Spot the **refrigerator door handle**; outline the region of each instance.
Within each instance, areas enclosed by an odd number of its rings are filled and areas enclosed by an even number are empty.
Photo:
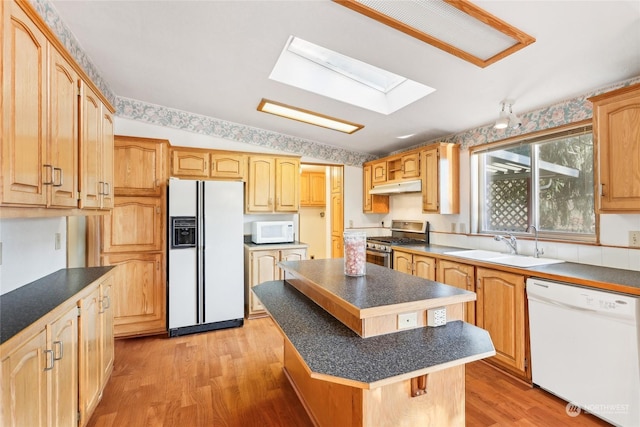
[[[204,253],[203,255],[204,247],[204,182],[198,180],[197,185],[197,199],[196,203],[198,227],[197,246],[197,294],[196,299],[197,323],[200,324],[204,322],[204,315],[203,311],[204,303]]]

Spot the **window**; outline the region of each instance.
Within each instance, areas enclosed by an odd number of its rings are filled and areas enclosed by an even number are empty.
[[[593,134],[590,126],[491,148],[475,154],[478,173],[478,232],[483,233],[507,232],[524,233],[529,225],[535,224],[543,237],[567,240],[596,241],[596,219],[594,207],[593,154]]]

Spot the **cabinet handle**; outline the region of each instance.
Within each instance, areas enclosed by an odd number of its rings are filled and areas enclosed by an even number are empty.
[[[106,193],[105,191],[104,195],[108,195],[112,194],[110,192],[110,183],[106,182],[104,184],[106,188]]]
[[[268,203],[269,206],[272,206],[273,199],[271,198],[269,198]]]
[[[61,341],[55,341],[53,342],[54,348],[54,354],[56,353],[55,350],[56,346],[58,350],[57,352],[58,356],[54,356],[54,360],[61,360],[63,357],[63,342]]]
[[[53,350],[45,350],[44,353],[47,354],[48,352],[48,358],[47,362],[48,362],[44,369],[44,371],[48,371],[53,369],[54,367],[54,354]]]
[[[104,296],[106,297],[103,297],[102,301],[105,301],[106,299],[106,305],[103,306],[103,310],[110,308],[110,297],[108,296]]]
[[[43,167],[45,168],[49,168],[49,175],[51,179],[49,182],[45,182],[43,181],[42,185],[53,185],[54,183],[53,170],[53,166],[49,164],[44,164]],[[45,172],[45,177],[47,174],[45,170]]]
[[[471,288],[471,283],[470,276],[466,276],[467,289],[470,290]]]
[[[208,171],[208,163],[206,160],[204,163],[204,167],[203,171]]]
[[[99,181],[98,184],[98,195],[104,195],[104,183],[103,181]]]
[[[62,168],[54,167],[53,168],[53,173],[52,177],[53,181],[53,187],[61,187],[63,184],[63,172]],[[59,182],[56,185],[55,180],[55,172],[58,171]]]
[[[606,196],[605,191],[605,185],[606,184],[602,183],[600,185],[600,196]]]

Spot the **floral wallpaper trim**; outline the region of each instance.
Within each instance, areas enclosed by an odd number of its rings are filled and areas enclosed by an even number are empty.
[[[526,134],[588,119],[592,117],[593,113],[591,104],[587,98],[640,82],[640,77],[636,77],[611,86],[590,92],[579,97],[557,103],[547,107],[518,115],[522,120],[522,125],[517,129],[508,128],[499,130],[494,128],[492,122],[491,124],[429,141],[391,153],[395,154],[424,146],[436,142],[452,142],[460,144],[462,148],[466,148],[489,143],[520,135]]]
[[[97,69],[83,50],[79,42],[63,21],[55,8],[48,0],[28,0],[37,12],[51,29],[74,59],[87,74],[112,105],[115,105],[116,96],[107,83],[102,77]]]
[[[152,124],[246,143],[290,153],[329,161],[359,167],[365,162],[377,158],[372,155],[350,151],[308,140],[218,119],[122,97],[118,97],[115,104],[117,117],[135,120]]]

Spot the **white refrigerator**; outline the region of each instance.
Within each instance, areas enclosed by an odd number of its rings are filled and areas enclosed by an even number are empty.
[[[205,181],[170,179],[168,193],[168,292],[168,332],[171,337],[223,328],[242,326],[244,313],[243,193],[243,182]]]

